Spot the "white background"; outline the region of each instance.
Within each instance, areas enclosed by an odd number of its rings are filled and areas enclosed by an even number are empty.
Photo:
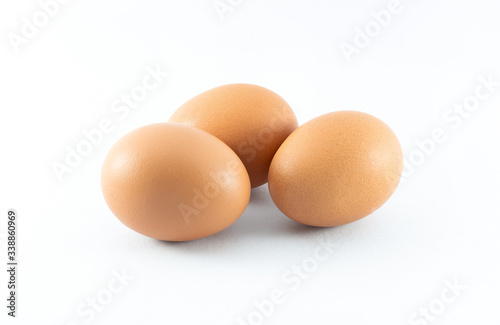
[[[16,52],[8,38],[22,33],[23,17],[30,19],[41,10],[37,1],[2,1],[0,6],[1,166],[0,199],[2,264],[6,259],[5,229],[7,209],[16,208],[19,214],[19,303],[18,319],[6,318],[7,273],[0,276],[1,322],[11,324],[238,324],[254,312],[254,324],[500,324],[500,186],[499,121],[500,87],[457,127],[444,117],[451,108],[473,94],[481,76],[500,80],[500,3],[496,0],[401,0],[401,11],[348,63],[340,48],[343,41],[352,45],[357,26],[362,29],[374,18],[369,13],[387,8],[389,1],[284,1],[244,0],[221,19],[210,0],[170,1],[137,0],[73,1],[61,6],[55,16]],[[381,210],[356,223],[329,229],[312,229],[291,221],[276,209],[265,185],[252,191],[251,203],[241,218],[226,231],[205,239],[183,243],[164,243],[140,236],[122,225],[108,210],[100,190],[100,167],[107,151],[121,136],[143,125],[166,121],[175,109],[196,94],[216,86],[236,82],[255,83],[279,93],[293,107],[300,124],[329,111],[351,109],[364,111],[383,119],[397,133],[407,158],[420,163]],[[104,117],[113,120],[114,129],[60,182],[51,167],[55,161],[63,163],[68,149],[85,139],[82,132],[97,127]],[[169,76],[124,118],[111,110],[112,103],[141,83],[147,68],[158,66]],[[91,297],[102,295],[116,270],[134,277],[90,322],[75,311]],[[298,290],[281,277],[311,258],[321,239],[336,243],[334,251],[302,280]],[[260,322],[254,303],[268,299],[275,288],[284,292],[286,300]],[[418,153],[417,141],[430,138],[435,129],[446,131],[446,140],[428,154]],[[456,281],[465,287],[451,304],[438,301],[447,281]],[[416,315],[420,308],[444,305],[444,309],[431,323]]]

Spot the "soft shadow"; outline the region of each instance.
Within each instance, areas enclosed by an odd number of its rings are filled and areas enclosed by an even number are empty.
[[[231,226],[219,233],[205,238],[186,242],[177,242],[155,241],[158,245],[193,254],[210,256],[245,251],[249,253],[268,254],[268,249],[275,247],[281,248],[285,246],[299,247],[323,238],[340,242],[354,240],[360,236],[365,236],[373,230],[371,221],[360,220],[346,225],[328,228],[313,227],[301,224],[286,217],[274,204],[269,194],[267,185],[252,189],[252,196],[249,204],[242,216]]]
[[[249,204],[261,204],[267,202],[270,198],[267,184],[264,184],[251,190],[251,195]]]

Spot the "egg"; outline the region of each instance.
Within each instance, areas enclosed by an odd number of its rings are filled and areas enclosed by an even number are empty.
[[[282,143],[298,126],[297,120],[291,108],[284,99],[270,90],[259,86],[248,84],[229,84],[209,90],[198,95],[179,107],[168,121],[193,126],[214,135],[225,143],[240,157],[248,172],[252,188],[267,183],[269,166],[274,155]]]
[[[104,198],[110,209],[123,224],[139,233],[152,238],[168,241],[187,241],[209,236],[221,231],[231,225],[245,210],[250,198],[250,180],[243,164],[236,154],[225,144],[215,137],[201,130],[192,127],[170,123],[161,123],[142,127],[124,136],[111,148],[104,161],[101,174],[101,182]]]
[[[354,111],[339,111],[320,116],[299,127],[286,139],[273,158],[269,173],[269,189],[271,197],[281,212],[293,220],[310,226],[323,227],[337,226],[358,220],[372,213],[386,202],[395,190],[400,180],[403,167],[402,149],[395,134],[384,122],[368,114]]]

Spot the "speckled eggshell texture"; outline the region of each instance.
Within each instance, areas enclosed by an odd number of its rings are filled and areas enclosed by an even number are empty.
[[[298,126],[297,120],[292,110],[285,100],[275,93],[265,88],[249,84],[229,84],[212,89],[198,95],[187,102],[175,111],[168,121],[197,127],[217,137],[234,150],[243,162],[248,172],[252,187],[256,187],[266,183],[268,178],[268,172],[271,161],[276,151],[282,143]]]
[[[280,210],[288,217],[303,224],[320,227],[331,227],[356,221],[372,213],[386,202],[395,190],[400,180],[403,167],[402,149],[397,138],[391,129],[382,121],[368,114],[354,111],[339,111],[320,116],[302,125],[289,136],[278,150],[271,164],[269,175],[269,188],[272,199]]]
[[[214,136],[193,127],[170,123],[147,125],[126,135],[113,146],[106,157],[102,167],[101,178],[102,191],[109,207],[119,220],[128,227],[146,236],[167,241],[183,241],[197,239],[214,234],[230,226],[246,209],[250,196],[250,183],[248,175],[240,159],[228,146]]]

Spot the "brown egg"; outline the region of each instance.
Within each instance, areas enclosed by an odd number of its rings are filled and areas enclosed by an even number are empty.
[[[380,120],[368,114],[352,111],[341,111],[322,115],[302,125],[287,138],[277,152],[271,164],[269,175],[269,188],[272,199],[280,210],[288,217],[303,224],[320,227],[330,227],[353,222],[370,214],[383,205],[395,190],[400,180],[403,166],[402,150],[397,138],[390,128]]]
[[[169,123],[150,125],[140,128],[124,136],[111,148],[102,166],[101,183],[104,197],[109,207],[119,220],[130,228],[146,236],[167,241],[183,241],[197,239],[214,234],[228,227],[244,212],[250,197],[250,184],[248,175],[240,159],[228,146],[214,136],[193,127]]]
[[[282,143],[298,126],[297,120],[290,106],[277,94],[263,87],[247,84],[231,84],[214,88],[196,96],[181,106],[171,117],[168,121],[197,127],[217,137],[235,151],[243,162],[249,174],[252,188],[267,183],[269,166],[276,151]]]

